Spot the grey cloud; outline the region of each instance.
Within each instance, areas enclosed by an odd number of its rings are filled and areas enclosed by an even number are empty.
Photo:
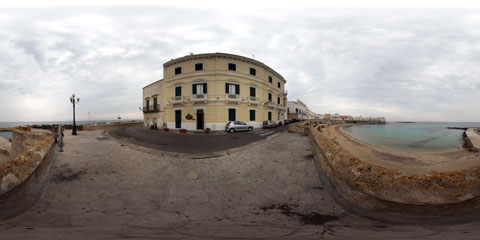
[[[138,107],[141,103],[141,87],[162,77],[162,64],[170,59],[193,53],[224,51],[255,58],[272,67],[286,78],[289,99],[302,99],[317,113],[336,112],[348,114],[383,115],[390,119],[421,118],[432,121],[429,116],[445,116],[446,120],[463,120],[464,112],[479,107],[480,72],[477,68],[479,61],[478,35],[475,31],[480,23],[465,20],[465,16],[476,12],[469,10],[401,10],[312,8],[308,9],[285,9],[269,14],[226,15],[212,10],[202,10],[154,7],[150,8],[132,8],[24,9],[12,11],[15,17],[11,22],[0,22],[0,52],[0,94],[8,92],[10,97],[38,96],[55,104],[58,113],[45,120],[70,119],[68,97],[73,91],[82,98],[78,115],[85,117],[88,111],[114,117],[118,114],[141,117]],[[19,116],[12,107],[0,106],[0,121],[35,120],[35,113]],[[480,119],[480,113],[472,112],[466,116],[471,121]],[[88,16],[100,18],[98,24],[89,20]]]

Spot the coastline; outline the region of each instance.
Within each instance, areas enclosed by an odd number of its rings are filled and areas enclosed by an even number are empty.
[[[465,148],[461,148],[456,150],[434,151],[423,152],[421,151],[410,151],[384,146],[371,143],[367,142],[356,137],[350,134],[346,131],[344,131],[344,128],[348,128],[353,126],[356,124],[350,124],[339,127],[339,131],[346,137],[349,137],[354,139],[357,141],[362,143],[366,145],[369,145],[376,148],[383,148],[389,151],[396,151],[406,153],[406,154],[411,153],[416,153],[431,154],[429,153],[436,154],[450,153],[452,152],[465,151],[466,149]]]
[[[477,153],[460,150],[436,152],[412,152],[404,151],[372,144],[359,140],[340,129],[346,125],[336,125],[325,128],[325,135],[332,140],[338,145],[354,156],[365,161],[377,166],[393,169],[410,174],[419,174],[443,172],[450,172],[467,169],[474,167],[480,166],[480,157]]]

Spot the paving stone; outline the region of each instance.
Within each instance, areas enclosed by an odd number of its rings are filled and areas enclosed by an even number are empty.
[[[156,212],[142,215],[135,218],[130,221],[127,225],[134,226],[154,228],[164,228],[162,229],[171,228],[175,228],[184,224],[189,220],[179,212],[163,211],[158,211]]]

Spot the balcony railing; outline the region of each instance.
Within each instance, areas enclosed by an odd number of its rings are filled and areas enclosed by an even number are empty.
[[[194,102],[200,102],[204,101],[203,102],[207,100],[207,94],[193,94],[193,98],[192,98]]]
[[[249,103],[255,104],[259,104],[260,103],[260,99],[257,97],[249,96]]]
[[[183,101],[183,96],[174,96],[176,97],[172,97],[170,101],[171,104],[175,104],[182,103]]]
[[[159,112],[160,110],[160,105],[158,104],[156,105],[152,105],[143,107],[143,111],[144,113]]]
[[[276,106],[274,102],[272,101],[268,101],[267,104],[268,107],[270,107],[274,108]]]
[[[236,94],[226,94],[226,100],[229,101],[240,101],[240,95]]]
[[[286,107],[280,104],[277,104],[277,108],[281,110],[286,110]]]

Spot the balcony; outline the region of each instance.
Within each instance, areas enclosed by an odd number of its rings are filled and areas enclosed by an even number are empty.
[[[143,107],[143,113],[149,113],[156,112],[160,112],[160,105],[158,104],[156,105],[152,105]]]
[[[170,101],[171,104],[179,104],[183,103],[183,96],[174,96],[176,97],[172,97]]]
[[[266,103],[267,107],[269,107],[274,108],[276,105],[273,101],[269,101]]]
[[[252,104],[258,104],[260,103],[260,99],[257,97],[249,96],[249,103]]]
[[[226,94],[226,101],[229,102],[239,102],[240,100],[240,95],[236,94]]]
[[[280,104],[277,104],[277,108],[280,110],[284,110],[282,111],[286,110],[286,107]]]
[[[207,100],[207,94],[193,94],[192,101],[195,102],[205,102],[206,104]]]

